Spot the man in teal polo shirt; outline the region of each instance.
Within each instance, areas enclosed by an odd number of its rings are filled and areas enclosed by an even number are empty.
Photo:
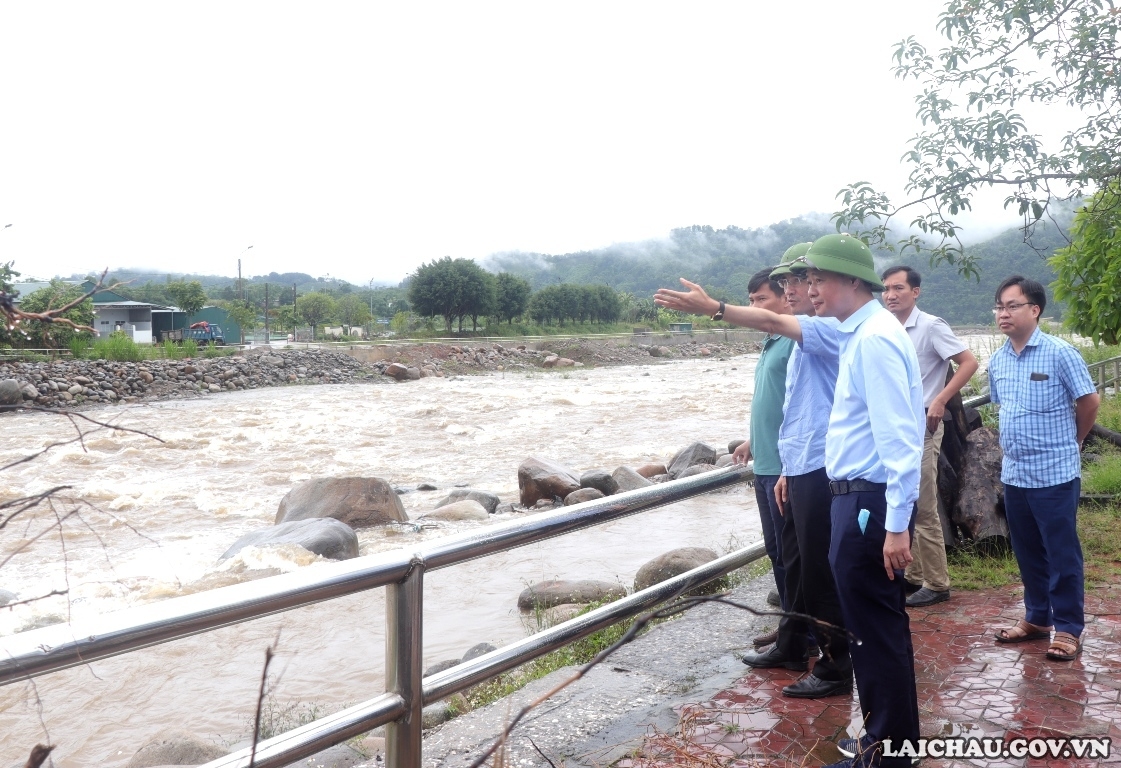
[[[778,435],[782,420],[782,405],[784,400],[787,364],[794,344],[791,339],[775,334],[768,334],[755,370],[753,395],[750,410],[750,439],[735,449],[733,459],[737,464],[754,460],[755,491],[765,545],[772,566],[781,605],[785,609],[789,608],[785,593],[785,573],[781,548],[783,517],[776,500],[774,488],[782,472],[778,449]],[[782,288],[770,276],[772,268],[768,267],[752,276],[747,287],[751,306],[784,315],[791,313]],[[773,632],[754,638],[757,646],[773,642]]]

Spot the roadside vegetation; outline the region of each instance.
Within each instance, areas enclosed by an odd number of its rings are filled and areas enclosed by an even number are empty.
[[[199,357],[212,358],[228,356],[235,353],[235,349],[216,345],[212,342],[201,348],[195,340],[187,339],[181,344],[176,344],[170,341],[165,342],[161,345],[138,345],[124,333],[114,332],[105,337],[92,340],[86,335],[76,336],[70,340],[69,348],[73,359],[104,360],[119,362],[141,362],[146,360],[169,359],[173,360],[190,359]]]

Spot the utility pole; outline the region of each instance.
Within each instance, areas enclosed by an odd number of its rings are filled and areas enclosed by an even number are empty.
[[[293,282],[293,340],[295,340],[296,332],[297,315],[296,312],[297,288],[297,284]]]
[[[241,264],[241,260],[239,257],[238,262],[238,286],[237,291],[238,295],[238,299],[241,300],[245,297],[243,296],[242,279]]]
[[[265,326],[266,344],[271,347],[271,338],[269,332],[269,286],[266,280],[265,289],[264,318]]]

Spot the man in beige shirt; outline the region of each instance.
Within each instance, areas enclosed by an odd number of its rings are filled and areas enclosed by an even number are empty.
[[[912,593],[906,600],[908,607],[928,606],[947,600],[951,594],[942,524],[938,511],[937,471],[943,433],[943,419],[947,402],[967,383],[979,367],[975,356],[942,319],[922,311],[915,305],[921,293],[921,275],[911,267],[895,266],[883,272],[885,306],[903,325],[915,347],[922,376],[927,422],[922,463],[920,490],[912,551],[914,559],[904,573]],[[948,383],[947,373],[951,360],[959,367]]]

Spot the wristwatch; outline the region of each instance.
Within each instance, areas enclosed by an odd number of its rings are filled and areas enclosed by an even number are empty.
[[[712,320],[717,321],[722,320],[725,312],[725,302],[720,300],[718,309],[711,317]]]

